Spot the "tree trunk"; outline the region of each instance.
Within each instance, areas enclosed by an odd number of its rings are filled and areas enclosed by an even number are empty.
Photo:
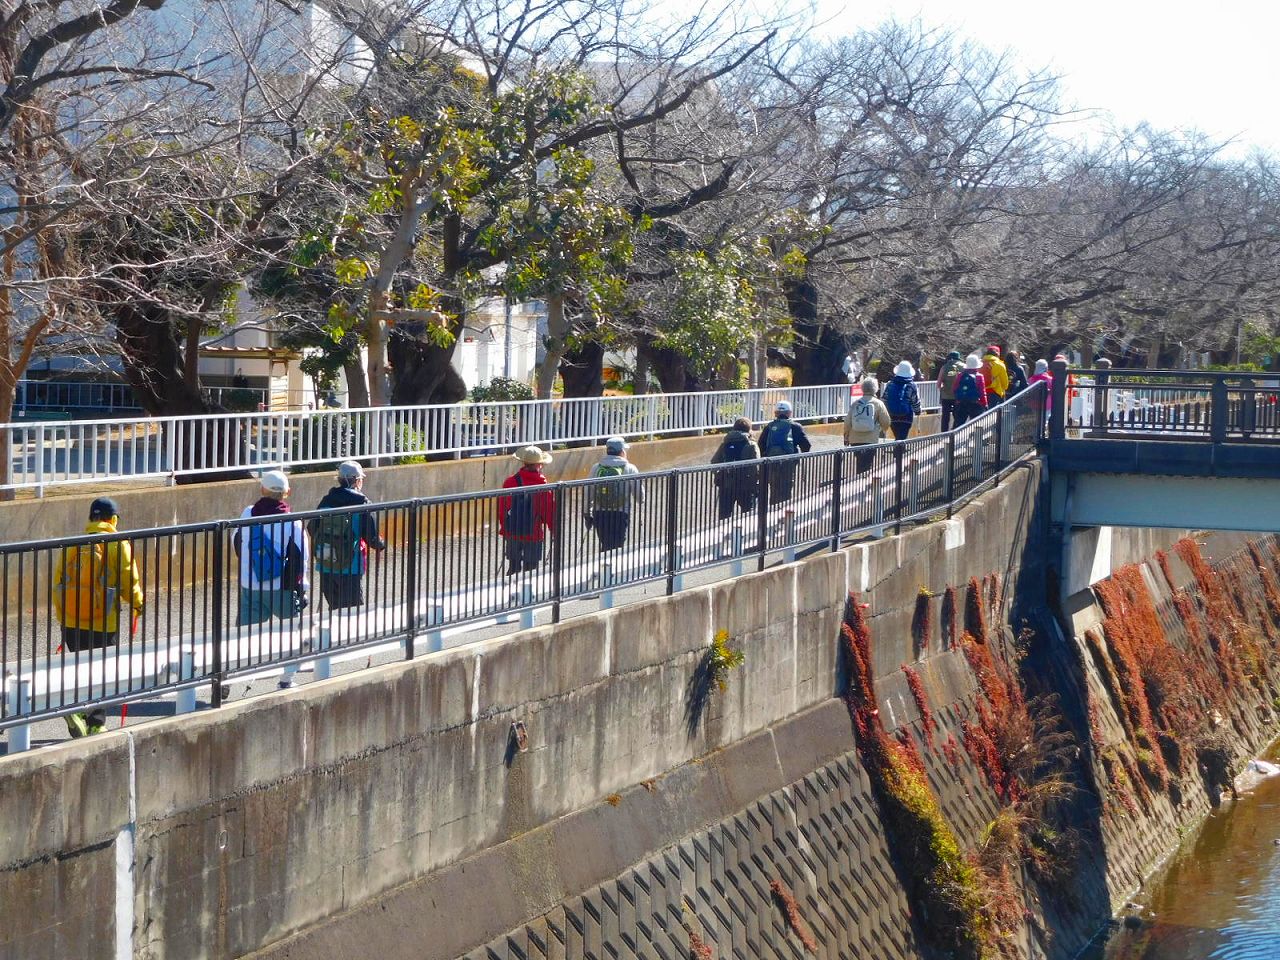
[[[179,416],[208,414],[219,409],[206,402],[197,384],[188,384],[185,372],[185,358],[177,336],[177,326],[165,311],[145,304],[127,303],[118,307],[113,317],[125,372],[135,395],[145,410],[156,416]],[[196,431],[173,443],[174,460],[169,466],[173,471],[195,470],[199,473],[182,473],[177,478],[179,483],[195,483],[248,478],[252,474],[244,468],[215,469],[227,463],[228,457],[238,458],[247,439],[242,435],[240,420],[216,420],[186,428]],[[163,433],[156,442],[167,445],[169,440]]]
[[[9,370],[0,374],[0,417],[5,422],[12,422],[14,402],[16,394],[16,379]],[[11,481],[11,473],[13,444],[11,436],[0,437],[0,482],[7,483]],[[15,499],[16,491],[9,489],[0,490],[0,501],[9,501]],[[43,451],[37,450],[36,457],[43,456]]]
[[[664,392],[693,392],[701,388],[697,379],[689,369],[686,359],[681,354],[669,349],[658,347],[651,340],[647,339],[639,343],[637,349],[647,355],[650,368]]]
[[[563,292],[556,292],[547,298],[547,335],[544,341],[544,357],[536,373],[536,398],[547,399],[551,397],[561,360],[565,354],[570,327],[565,315],[565,298]]]
[[[793,373],[793,386],[810,386],[844,382],[843,363],[848,351],[845,337],[836,330],[820,321],[818,314],[818,293],[816,285],[807,277],[787,282],[785,292],[795,338]]]
[[[366,408],[370,406],[370,397],[363,364],[358,351],[353,351],[343,363],[343,371],[347,386],[347,404],[349,408]]]
[[[388,350],[393,374],[390,404],[398,406],[457,403],[465,399],[467,392],[466,383],[452,365],[452,358],[456,343],[446,347],[437,346],[434,342],[415,337],[412,325],[394,328],[388,341]]]
[[[1152,335],[1146,361],[1146,367],[1150,370],[1160,369],[1160,365],[1161,354],[1164,343],[1164,337],[1163,333],[1159,332]]]
[[[559,370],[563,383],[565,397],[599,397],[603,395],[603,363],[605,351],[603,345],[591,338],[576,348],[566,351],[560,363]]]
[[[634,376],[634,395],[643,395],[648,394],[650,367],[649,357],[645,352],[637,348]]]

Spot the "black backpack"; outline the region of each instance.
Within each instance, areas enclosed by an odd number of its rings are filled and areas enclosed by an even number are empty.
[[[521,536],[531,536],[534,532],[534,503],[533,498],[535,494],[531,491],[523,491],[511,494],[511,504],[504,518],[504,529],[508,535]],[[518,488],[525,486],[518,471],[515,476]]]

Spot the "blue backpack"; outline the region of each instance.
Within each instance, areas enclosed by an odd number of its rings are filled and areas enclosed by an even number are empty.
[[[765,456],[783,456],[798,453],[791,422],[786,420],[775,420],[765,428],[761,446]],[[781,435],[778,434],[781,427]]]
[[[285,564],[283,556],[265,524],[260,524],[250,528],[248,548],[250,569],[257,582],[267,582],[276,579],[283,573]]]
[[[885,387],[884,402],[891,416],[900,417],[913,415],[914,411],[907,388],[912,385],[896,378]]]
[[[967,401],[980,399],[978,383],[973,371],[967,369],[960,374],[955,387],[954,396],[957,401]]]

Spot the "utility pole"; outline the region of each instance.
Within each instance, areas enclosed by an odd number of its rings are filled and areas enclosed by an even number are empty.
[[[504,296],[504,350],[503,375],[505,379],[511,379],[512,373],[512,308],[510,298]]]

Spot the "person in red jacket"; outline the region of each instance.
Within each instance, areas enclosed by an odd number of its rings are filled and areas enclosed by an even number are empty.
[[[549,482],[543,473],[543,467],[551,463],[553,457],[536,446],[526,446],[512,455],[523,465],[503,482],[503,488],[518,491],[498,498],[499,532],[505,543],[508,576],[535,570],[544,558],[545,536],[552,530],[555,518],[555,497],[551,491],[525,491],[521,488],[545,485]]]

